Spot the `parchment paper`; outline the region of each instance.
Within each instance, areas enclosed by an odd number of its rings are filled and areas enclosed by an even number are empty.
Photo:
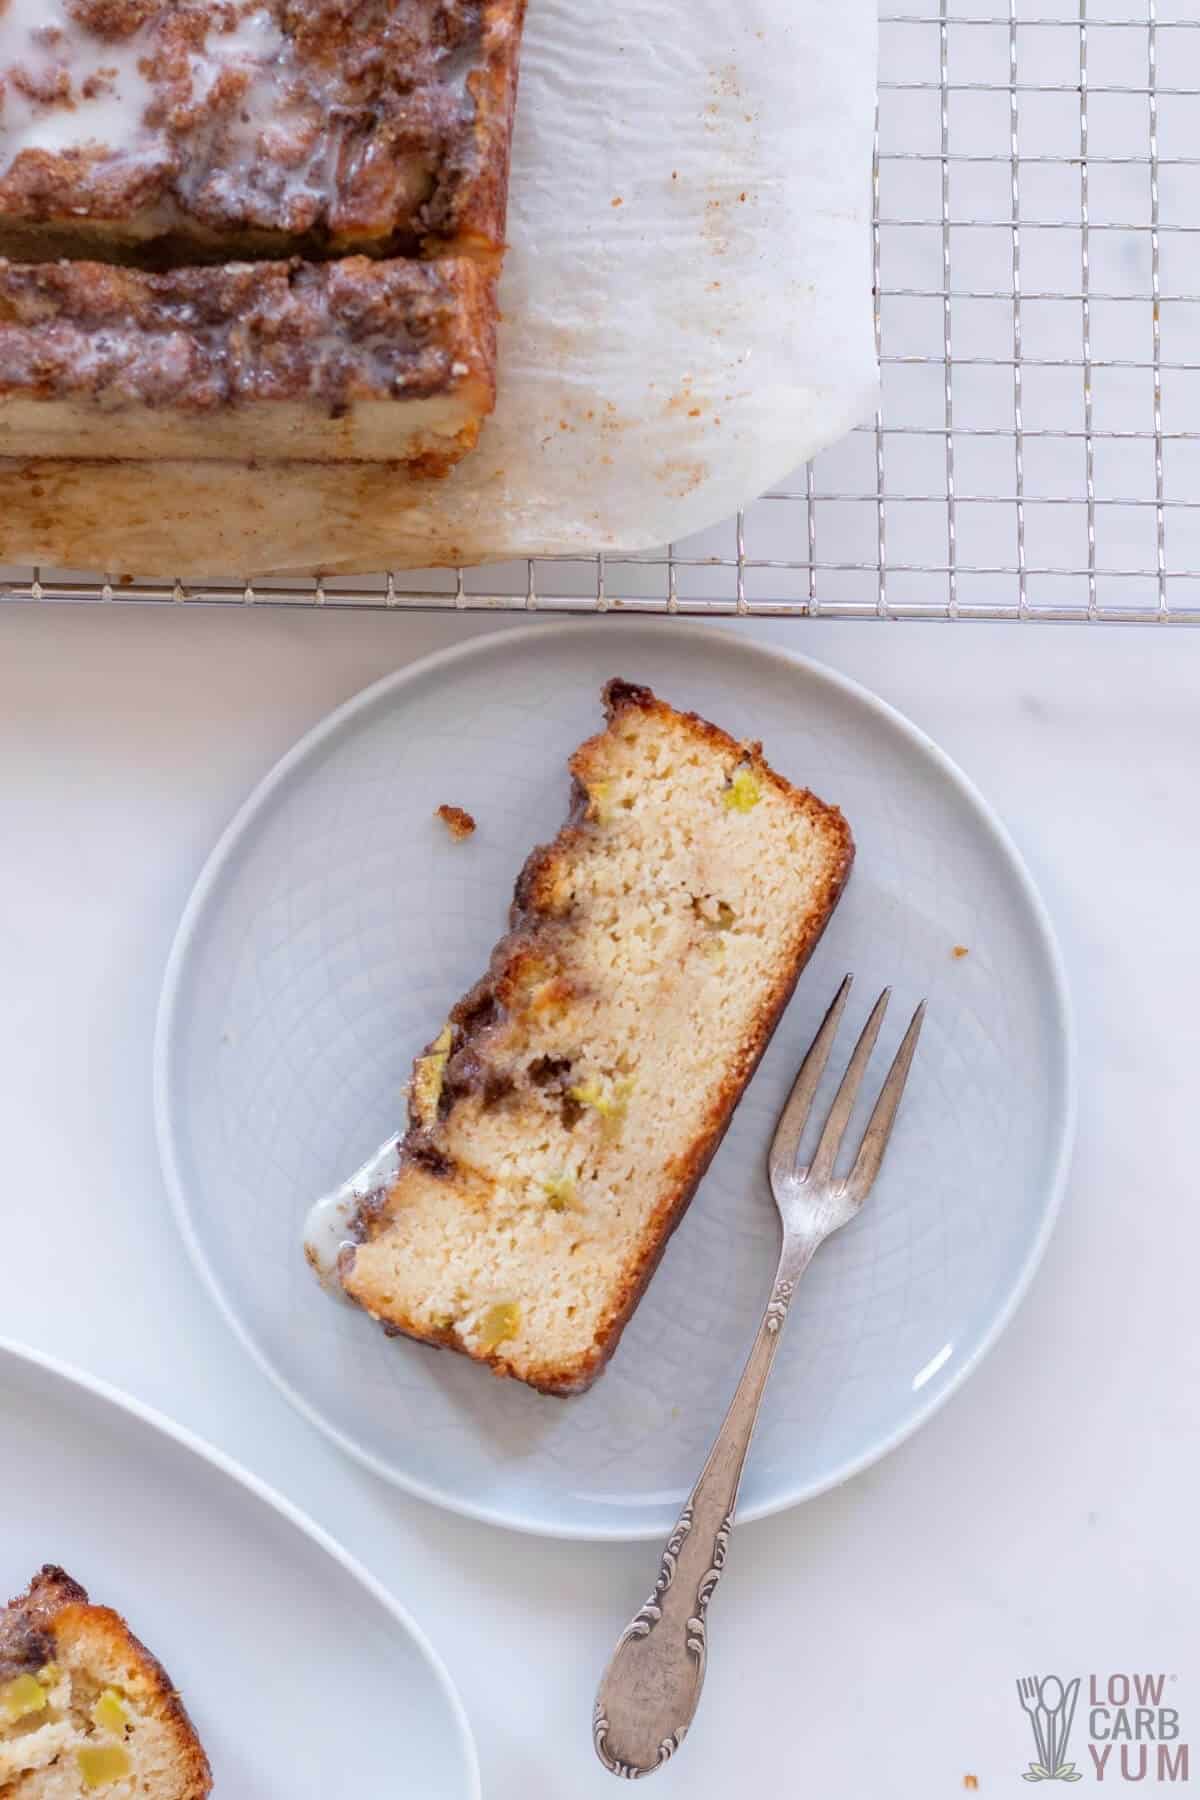
[[[501,288],[500,401],[476,451],[443,483],[414,483],[386,466],[0,462],[0,555],[4,560],[181,578],[430,566],[541,553],[634,552],[680,538],[724,518],[870,412],[876,393],[869,240],[870,158],[876,59],[876,0],[634,0],[599,9],[589,0],[530,0],[512,170],[509,253]]]

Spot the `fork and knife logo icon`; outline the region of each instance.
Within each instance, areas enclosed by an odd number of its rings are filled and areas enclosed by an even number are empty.
[[[1038,1757],[1022,1775],[1025,1781],[1058,1780],[1072,1782],[1082,1779],[1082,1774],[1065,1758],[1080,1685],[1078,1676],[1065,1685],[1056,1675],[1018,1678],[1017,1686],[1020,1703],[1029,1718]]]

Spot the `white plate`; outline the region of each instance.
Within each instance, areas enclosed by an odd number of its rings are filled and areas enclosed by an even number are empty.
[[[437,1655],[398,1604],[321,1530],[235,1464],[170,1422],[96,1381],[0,1339],[0,1441],[3,1445],[3,1529],[0,1533],[0,1605],[46,1561],[59,1563],[86,1586],[94,1602],[114,1606],[166,1666],[181,1690],[214,1770],[214,1795],[249,1800],[327,1800],[336,1795],[478,1800],[480,1785],[473,1739],[462,1706]]]
[[[762,1167],[776,1109],[842,972],[856,971],[855,1018],[885,982],[897,991],[883,1046],[894,1045],[917,998],[929,996],[930,1015],[886,1167],[865,1213],[820,1252],[793,1313],[745,1481],[742,1517],[765,1515],[839,1482],[906,1436],[964,1379],[1010,1315],[1046,1243],[1065,1170],[1073,1113],[1069,1020],[1061,967],[1045,912],[1003,828],[945,756],[890,708],[828,670],[754,646],[730,632],[612,618],[504,633],[426,660],[367,690],[306,737],[261,785],[220,842],[188,906],[168,968],[156,1042],[156,1107],[167,1182],[190,1250],[232,1326],[293,1401],[348,1451],[413,1492],[471,1515],[550,1535],[627,1538],[663,1534],[697,1470],[733,1386],[769,1284],[778,1230]],[[607,1372],[587,1396],[563,1401],[497,1382],[465,1359],[397,1341],[318,1289],[300,1254],[301,1223],[311,1200],[346,1177],[399,1123],[411,1057],[484,967],[527,848],[553,834],[565,811],[565,755],[599,721],[599,687],[619,672],[743,735],[761,737],[775,765],[845,809],[859,844],[853,880],[689,1213]],[[463,804],[480,822],[475,837],[456,844],[432,815],[440,802]]]

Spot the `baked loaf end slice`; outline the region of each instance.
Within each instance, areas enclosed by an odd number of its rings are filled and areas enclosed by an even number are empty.
[[[848,877],[854,845],[842,815],[771,770],[757,744],[740,743],[694,715],[676,711],[645,688],[614,680],[605,689],[608,728],[576,750],[574,810],[553,844],[533,852],[518,881],[509,932],[493,953],[489,974],[453,1009],[445,1027],[415,1066],[398,1178],[360,1206],[338,1266],[344,1292],[389,1329],[457,1350],[548,1393],[571,1394],[588,1387],[613,1351],[722,1135]]]
[[[321,264],[282,262],[185,268],[156,274],[98,263],[0,264],[0,456],[46,457],[77,456],[124,460],[188,458],[397,462],[423,475],[441,475],[471,449],[496,397],[493,276],[482,262],[469,257],[423,262],[358,256]]]
[[[145,1796],[147,1800],[204,1800],[211,1790],[211,1770],[193,1727],[164,1669],[111,1609],[89,1604],[87,1592],[61,1569],[48,1564],[0,1616],[0,1800],[70,1800],[92,1793]]]

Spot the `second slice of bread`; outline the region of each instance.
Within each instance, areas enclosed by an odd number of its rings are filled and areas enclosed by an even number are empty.
[[[91,1604],[87,1592],[60,1568],[47,1564],[0,1616],[0,1800],[71,1800],[88,1793],[155,1800],[205,1800],[212,1788],[210,1767],[191,1722],[165,1670],[114,1610]]]
[[[852,836],[841,814],[771,770],[760,750],[624,681],[605,689],[608,726],[572,756],[577,803],[554,843],[532,854],[518,882],[510,932],[495,949],[489,974],[454,1008],[444,1029],[416,1064],[398,1178],[360,1208],[338,1271],[345,1293],[391,1330],[456,1349],[551,1394],[586,1389],[611,1354],[719,1142],[850,873]]]

